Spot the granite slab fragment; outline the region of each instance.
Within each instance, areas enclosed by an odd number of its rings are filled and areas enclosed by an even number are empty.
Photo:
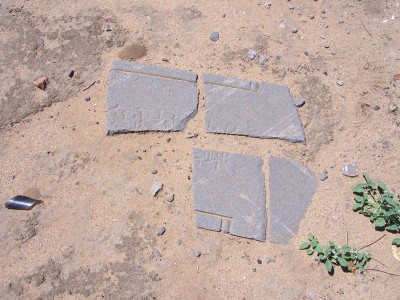
[[[305,143],[305,138],[304,131],[294,100],[287,87],[279,85],[267,83],[262,83],[210,74],[204,74],[206,109],[206,127],[208,132],[241,135],[262,138],[274,138],[297,142]]]
[[[267,221],[266,212],[266,202],[265,181],[262,169],[263,162],[261,158],[252,156],[225,152],[220,152],[197,149],[193,149],[194,160],[193,181],[192,185],[196,215],[196,222],[198,227],[216,231],[221,231],[237,236],[263,241],[266,239],[266,225]]]
[[[111,135],[116,133],[150,131],[180,131],[184,129],[189,119],[193,117],[197,111],[198,101],[197,75],[193,72],[181,71],[162,67],[140,64],[135,62],[119,61],[114,61],[110,75],[107,99],[107,133]]]
[[[269,210],[270,214],[269,235],[269,240],[274,243],[285,244],[297,233],[300,222],[303,218],[318,186],[318,180],[314,173],[300,163],[283,158],[271,156],[269,160],[269,175],[270,195]]]

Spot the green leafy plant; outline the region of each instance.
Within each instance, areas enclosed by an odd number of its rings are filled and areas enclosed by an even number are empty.
[[[385,184],[381,181],[372,181],[367,174],[362,174],[366,182],[356,185],[353,189],[355,203],[352,209],[370,218],[370,222],[374,222],[376,228],[382,230],[386,230],[393,233],[396,233],[400,231],[400,195],[397,196],[397,201],[394,200],[394,194],[390,193]]]
[[[341,267],[343,271],[355,273],[356,270],[362,273],[367,263],[371,258],[370,254],[366,252],[359,251],[353,248],[346,244],[341,247],[337,246],[334,242],[330,241],[328,246],[324,248],[320,244],[317,238],[313,234],[309,233],[307,236],[309,241],[303,242],[300,246],[300,250],[306,250],[306,253],[309,255],[317,254],[317,258],[320,262],[324,263],[326,270],[332,275],[335,265]]]
[[[393,238],[392,245],[400,246],[400,238],[395,238],[394,240]]]

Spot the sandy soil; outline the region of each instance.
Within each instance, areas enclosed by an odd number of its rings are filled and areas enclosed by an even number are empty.
[[[330,240],[345,244],[347,231],[351,246],[360,247],[382,236],[367,219],[345,206],[352,202],[351,188],[363,178],[351,179],[342,175],[340,170],[343,165],[354,161],[373,178],[384,180],[393,191],[399,192],[398,168],[400,151],[399,112],[400,83],[392,76],[400,72],[399,1],[310,1],[272,1],[271,9],[265,9],[263,1],[160,1],[102,1],[18,0],[0,2],[0,154],[1,159],[0,198],[2,202],[19,193],[42,199],[44,203],[29,211],[12,211],[0,205],[0,294],[2,299],[343,299],[400,299],[399,277],[371,270],[359,276],[339,271],[332,276],[297,247],[312,231],[323,242]],[[300,160],[318,174],[327,169],[330,178],[321,183],[296,237],[287,245],[263,243],[199,229],[195,227],[191,189],[192,151],[194,147],[256,155],[267,161],[269,154]],[[132,57],[139,62],[193,71],[200,75],[199,113],[189,123],[185,132],[105,135],[107,80],[112,61],[128,54],[121,49],[134,44]],[[287,85],[296,97],[303,97],[307,103],[299,110],[306,133],[307,145],[243,137],[207,134],[204,127],[204,95],[201,75],[205,72]],[[368,249],[385,266],[371,260],[368,267],[400,274],[400,263],[390,254],[390,243],[395,235],[389,234]],[[175,201],[167,202],[162,192],[156,199],[150,196],[150,186],[156,178],[164,183],[164,191],[175,193]],[[269,57],[266,68],[261,68],[257,59],[251,61],[245,56],[249,48]],[[31,82],[42,76],[49,76],[50,84],[46,92],[35,88]],[[220,40],[214,43],[208,38],[211,31],[220,32]],[[158,226],[166,226],[165,235],[156,236]],[[66,76],[71,68],[76,72],[73,78]],[[198,138],[188,138],[192,132],[198,133]],[[203,252],[199,258],[193,254],[196,250]],[[273,263],[266,264],[266,257],[273,258]],[[92,99],[87,102],[82,99],[87,94]],[[90,90],[82,90],[95,81]],[[264,164],[267,186],[268,173]],[[286,28],[278,27],[282,20]]]

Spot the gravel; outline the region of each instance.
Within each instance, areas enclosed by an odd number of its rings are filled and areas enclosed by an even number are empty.
[[[251,49],[250,48],[247,54],[247,57],[252,60],[256,57],[257,53],[257,52]]]
[[[323,181],[327,179],[328,178],[328,174],[327,171],[323,171],[320,175],[319,177],[320,181]]]
[[[163,235],[165,233],[166,229],[165,227],[158,227],[156,231],[156,234],[159,236]]]
[[[153,197],[157,196],[158,192],[163,188],[163,183],[159,181],[154,181],[151,188],[151,194]]]
[[[214,41],[215,42],[219,40],[219,33],[217,32],[211,32],[210,37],[209,35],[210,40]]]

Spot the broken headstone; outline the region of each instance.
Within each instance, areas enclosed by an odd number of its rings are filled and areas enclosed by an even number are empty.
[[[197,77],[195,73],[136,63],[123,61],[114,61],[110,76],[107,103],[107,133],[111,135],[115,133],[149,131],[179,131],[183,130],[189,120],[194,116],[197,111],[198,100]]]
[[[283,158],[275,157],[271,156],[269,160],[270,202],[270,241],[274,243],[285,244],[297,233],[300,222],[305,214],[318,185],[317,177],[307,168],[300,163]]]
[[[300,142],[305,143],[305,136],[301,121],[292,96],[288,88],[278,85],[266,83],[261,83],[209,74],[205,74],[204,77],[206,101],[206,127],[208,132],[232,134],[263,138],[277,138],[287,140],[293,142]]]
[[[261,167],[263,163],[261,158],[252,156],[223,152],[218,152],[198,149],[194,149],[193,193],[196,218],[196,223],[198,227],[215,231],[222,231],[234,235],[261,241],[265,241],[266,225],[266,207],[265,203],[266,199],[264,177]]]

